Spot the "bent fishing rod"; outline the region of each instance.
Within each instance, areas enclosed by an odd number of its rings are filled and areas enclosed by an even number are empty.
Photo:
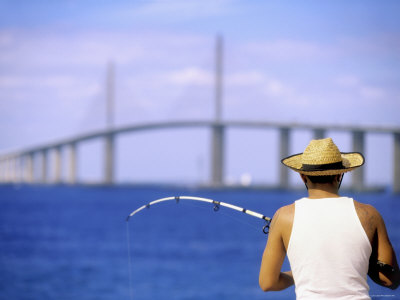
[[[148,203],[142,206],[135,210],[130,214],[128,216],[126,220],[128,222],[130,218],[139,212],[146,208],[150,208],[150,206],[166,201],[176,201],[177,204],[182,200],[188,200],[204,202],[214,204],[213,211],[218,211],[221,206],[235,210],[257,218],[265,220],[266,222],[262,229],[265,234],[269,234],[269,228],[272,218],[267,217],[262,214],[228,203],[224,202],[216,201],[212,199],[198,197],[186,196],[176,196],[172,197],[168,197],[155,200]]]

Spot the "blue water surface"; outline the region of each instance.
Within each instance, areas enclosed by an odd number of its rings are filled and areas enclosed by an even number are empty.
[[[276,209],[304,196],[304,192],[271,191],[244,189],[232,189],[220,190],[151,186],[134,187],[78,186],[39,186],[1,185],[0,190],[0,299],[141,299],[166,299],[170,300],[197,299],[219,300],[230,299],[295,299],[294,288],[279,292],[263,293],[258,286],[258,272],[262,254],[267,238],[262,232],[264,221],[222,207],[215,213],[211,204],[188,201],[161,203],[141,212],[126,222],[127,215],[140,206],[158,198],[179,195],[190,195],[210,198],[231,203],[272,217]],[[385,193],[362,193],[351,196],[360,201],[374,205],[384,217],[392,243],[398,255],[400,247],[400,234],[399,225],[400,197]],[[370,294],[373,299],[400,298],[400,293],[383,288],[369,281],[371,287]],[[289,270],[289,264],[285,262],[284,268]],[[131,260],[129,265],[128,248]]]

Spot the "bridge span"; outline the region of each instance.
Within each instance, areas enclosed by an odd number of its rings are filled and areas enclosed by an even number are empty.
[[[278,145],[272,145],[279,148],[280,157],[289,156],[290,136],[293,129],[303,129],[312,131],[314,138],[324,138],[326,131],[341,131],[351,133],[353,151],[365,153],[365,135],[369,133],[377,133],[391,135],[393,139],[393,168],[392,190],[396,193],[400,193],[400,128],[333,125],[329,126],[322,126],[310,124],[245,121],[213,121],[195,120],[193,121],[173,121],[138,124],[116,128],[95,131],[65,139],[1,155],[0,160],[0,182],[5,183],[60,183],[77,184],[77,144],[86,141],[94,139],[101,139],[105,140],[103,184],[114,184],[114,163],[115,159],[114,146],[115,138],[120,135],[129,133],[177,128],[184,128],[205,127],[211,130],[210,168],[211,172],[208,185],[215,186],[224,186],[225,138],[226,128],[271,129],[279,130],[279,138]],[[356,190],[362,190],[364,186],[364,170],[361,168],[353,173],[351,187]],[[69,147],[68,168],[68,177],[63,179],[61,175],[62,158],[61,151],[64,147]],[[279,175],[279,188],[289,188],[289,176],[288,169],[282,166]],[[50,179],[47,173],[49,161],[48,154],[51,150],[55,155],[52,164],[54,178]],[[41,164],[33,163],[38,156],[41,157]],[[33,176],[39,172],[40,176]],[[41,170],[33,170],[37,167]]]

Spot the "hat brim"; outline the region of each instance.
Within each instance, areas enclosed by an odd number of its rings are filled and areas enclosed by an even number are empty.
[[[296,172],[306,175],[315,176],[321,176],[336,175],[348,172],[353,170],[363,165],[365,160],[362,154],[358,152],[341,152],[343,168],[337,169],[306,171],[303,170],[302,157],[303,153],[296,154],[288,157],[281,160],[281,163],[288,167]]]

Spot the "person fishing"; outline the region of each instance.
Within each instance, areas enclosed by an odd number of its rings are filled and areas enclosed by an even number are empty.
[[[359,152],[341,153],[330,137],[311,141],[303,153],[290,156],[281,160],[284,165],[299,173],[308,191],[308,197],[297,200],[293,204],[279,208],[272,219],[268,241],[263,254],[259,277],[260,288],[265,291],[280,291],[294,284],[297,299],[370,299],[367,273],[375,283],[395,290],[399,285],[400,279],[396,256],[388,236],[383,218],[373,206],[358,202],[348,197],[341,197],[338,193],[344,174],[364,165],[364,157]],[[282,264],[287,253],[291,271],[281,272]]]

